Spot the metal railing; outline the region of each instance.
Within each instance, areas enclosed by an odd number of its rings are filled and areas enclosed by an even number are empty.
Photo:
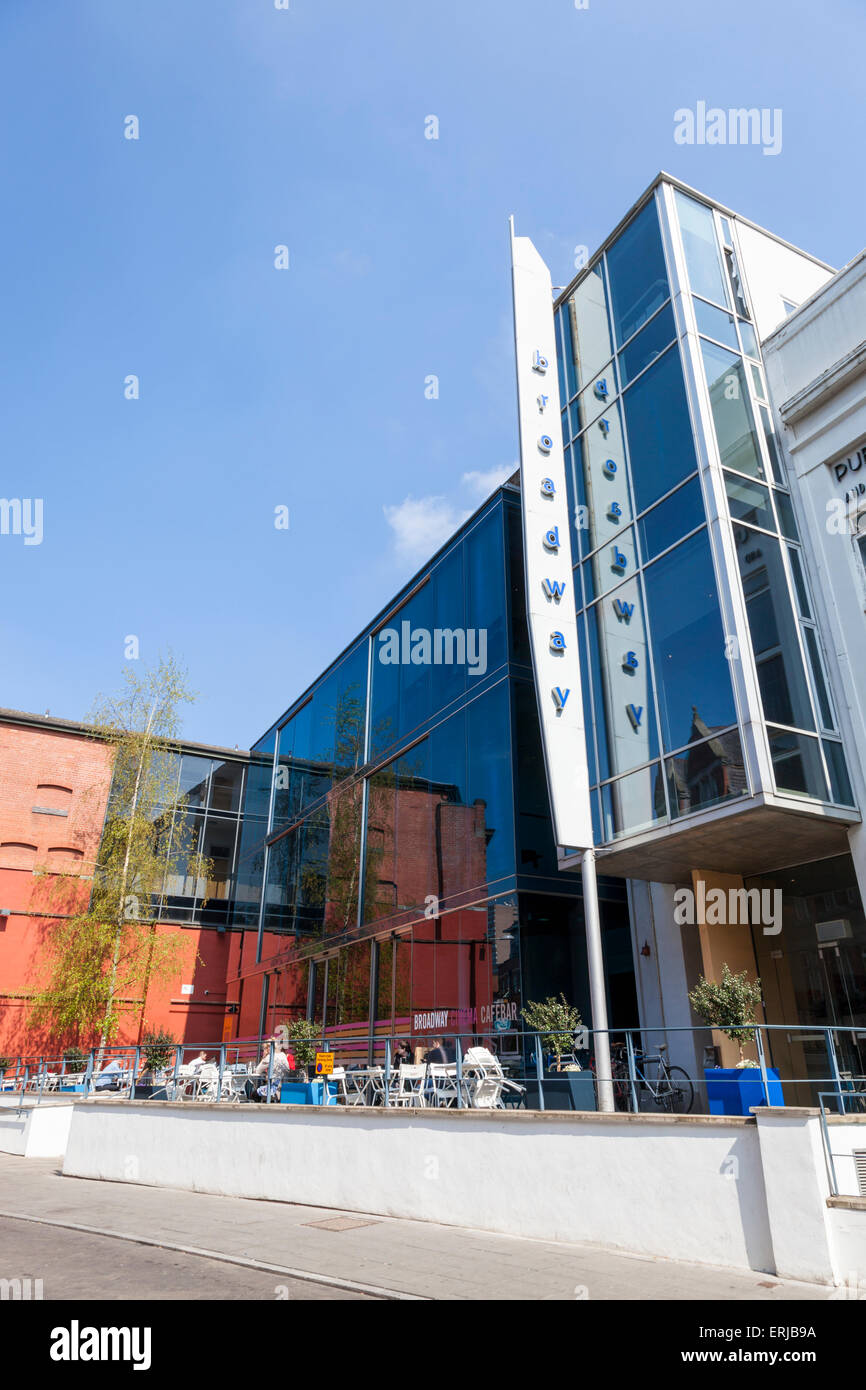
[[[824,1111],[824,1099],[832,1099],[842,1113],[866,1112],[866,1027],[754,1024],[755,1059],[746,1077],[738,1068],[700,1070],[680,1064],[713,1034],[706,1028],[609,1029],[615,1108],[639,1113],[746,1113],[755,1104],[812,1104]],[[215,1102],[260,1100],[269,1105],[279,1101],[287,1067],[277,1061],[280,1045],[271,1037],[261,1036],[211,1044],[176,1044],[164,1067],[148,1065],[148,1047],[130,1045],[91,1050],[84,1065],[73,1072],[61,1056],[21,1055],[0,1076],[0,1093],[35,1097],[35,1103],[65,1093],[89,1096],[110,1095],[124,1099],[207,1099]],[[541,1033],[515,1027],[502,1032],[442,1032],[453,1053],[453,1086],[447,1087],[448,1103],[460,1108],[473,1107],[480,1073],[503,1080],[496,1104],[533,1109],[594,1109],[598,1103],[592,1030],[578,1030],[557,1060]],[[434,1038],[404,1029],[389,1033],[344,1028],[321,1033],[317,1050],[330,1051],[341,1074],[338,1099],[346,1099],[346,1078],[365,1071],[369,1082],[367,1100],[386,1106],[403,1102],[399,1057],[427,1052]],[[205,1052],[206,1086],[189,1074],[184,1058]],[[803,1076],[781,1066],[779,1058],[791,1059],[792,1047],[811,1060]],[[416,1086],[418,1104],[440,1104],[443,1087]],[[479,1046],[496,1060],[485,1064],[466,1055]]]

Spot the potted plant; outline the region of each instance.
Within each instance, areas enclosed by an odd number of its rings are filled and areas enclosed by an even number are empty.
[[[0,1056],[0,1086],[5,1080],[5,1073],[13,1067],[13,1060],[4,1056]]]
[[[734,974],[724,962],[720,982],[711,981],[702,976],[688,997],[696,1015],[710,1027],[721,1031],[738,1046],[739,1060],[735,1068],[704,1068],[710,1114],[749,1115],[751,1107],[766,1104],[782,1106],[784,1102],[778,1069],[767,1068],[767,1092],[765,1096],[761,1069],[752,1061],[744,1058],[743,1047],[755,1039],[755,1010],[761,1003],[761,979],[749,981],[747,971]]]
[[[552,1079],[545,1080],[543,1091],[545,1109],[596,1110],[596,1103],[592,1071],[582,1071],[574,1056],[574,1035],[582,1026],[581,1013],[560,994],[559,999],[550,996],[543,1001],[530,1001],[521,1013],[532,1033],[540,1034],[543,1048],[553,1059],[547,1070]],[[531,1099],[540,1104],[537,1082],[529,1081],[527,1085],[527,1107],[532,1108]]]
[[[86,1073],[89,1058],[88,1054],[75,1044],[65,1049],[63,1053],[63,1069],[62,1078],[59,1084],[59,1090],[69,1092],[82,1092],[86,1089],[83,1082],[66,1081],[66,1078]]]
[[[145,1064],[140,1081],[135,1084],[135,1099],[151,1098],[156,1090],[164,1086],[167,1071],[172,1064],[176,1053],[177,1042],[166,1029],[146,1031],[141,1040],[141,1048]]]
[[[287,1043],[294,1057],[298,1079],[284,1081],[281,1086],[280,1099],[282,1103],[307,1104],[336,1103],[330,1097],[335,1094],[328,1085],[327,1100],[325,1094],[326,1082],[317,1080],[309,1082],[309,1069],[314,1064],[322,1029],[321,1025],[312,1020],[304,1019],[295,1019],[283,1025]]]

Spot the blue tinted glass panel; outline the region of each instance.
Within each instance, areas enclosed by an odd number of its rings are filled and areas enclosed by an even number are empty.
[[[647,562],[704,522],[705,518],[700,483],[696,477],[644,514],[638,523],[643,562]]]
[[[758,409],[771,466],[774,480],[782,486],[787,487],[788,485],[772,425],[770,414],[767,407],[759,404]]]
[[[613,317],[618,345],[622,344],[668,299],[669,291],[655,201],[651,200],[626,229],[606,255]]]
[[[736,352],[739,347],[736,328],[736,321],[733,315],[715,307],[702,300],[695,297],[693,301],[698,329],[699,333],[724,343]]]
[[[706,530],[697,533],[644,570],[649,629],[651,638],[660,717],[664,747],[671,750],[706,737],[714,729],[737,723],[718,596]]]
[[[637,511],[644,510],[696,470],[696,458],[678,348],[674,347],[662,355],[622,396],[631,463],[632,480]]]
[[[676,333],[672,309],[669,303],[664,309],[657,313],[651,321],[628,345],[619,358],[621,380],[623,387],[643,370],[674,340]]]
[[[799,641],[799,626],[790,601],[779,540],[736,523],[733,530],[765,718],[770,721],[812,731],[815,725]]]

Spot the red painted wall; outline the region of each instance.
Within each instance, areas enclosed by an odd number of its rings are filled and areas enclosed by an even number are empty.
[[[29,1027],[30,997],[47,979],[47,953],[53,914],[72,913],[87,906],[93,865],[102,829],[111,776],[112,751],[82,731],[0,722],[0,907],[11,911],[0,915],[0,1055],[57,1055],[73,1039],[53,1037],[46,1029]],[[160,933],[182,931],[186,958],[175,979],[151,987],[146,999],[127,1000],[118,1043],[135,1043],[146,1028],[165,1028],[180,1042],[191,1045],[216,1045],[222,1039],[230,934],[160,923],[154,929]],[[183,985],[192,986],[192,994],[183,992]]]

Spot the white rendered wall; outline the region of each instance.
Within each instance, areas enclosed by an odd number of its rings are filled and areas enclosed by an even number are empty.
[[[642,1254],[748,1269],[771,1270],[772,1256],[755,1126],[744,1121],[536,1113],[426,1112],[339,1109],[182,1106],[85,1102],[77,1106],[63,1173],[332,1207],[565,1242],[590,1242]]]
[[[0,1152],[27,1157],[60,1157],[65,1153],[73,1111],[72,1103],[56,1104],[48,1103],[37,1106],[31,1103],[22,1107],[17,1099],[13,1105],[11,1098],[3,1097],[0,1107]]]
[[[863,467],[838,480],[833,465],[862,449],[866,440],[866,253],[861,253],[800,311],[788,319],[762,346],[777,431],[784,449],[794,494],[833,698],[845,746],[854,797],[862,815],[866,802],[866,577],[853,536],[866,501],[852,486],[866,482]],[[849,830],[849,842],[862,898],[866,902],[866,830],[861,823]]]
[[[762,339],[775,329],[786,316],[783,298],[798,306],[831,278],[832,272],[790,247],[785,246],[770,236],[745,222],[735,219],[741,254],[741,267],[750,294],[758,337]]]

